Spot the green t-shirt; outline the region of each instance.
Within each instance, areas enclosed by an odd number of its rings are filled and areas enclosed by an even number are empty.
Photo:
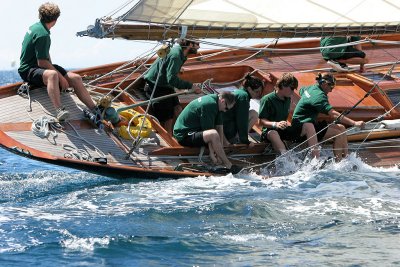
[[[188,81],[181,80],[178,75],[183,65],[188,58],[184,56],[182,48],[180,45],[177,45],[172,48],[169,53],[164,60],[165,62],[162,69],[160,74],[159,74],[162,64],[161,58],[158,58],[152,65],[147,73],[144,78],[149,81],[155,84],[158,74],[159,76],[157,86],[163,87],[167,87],[181,89],[188,89],[192,88],[192,83]]]
[[[178,141],[182,141],[190,132],[198,132],[213,129],[218,125],[222,125],[223,121],[222,114],[219,110],[218,105],[218,95],[213,94],[200,97],[190,102],[184,109],[178,117],[174,126],[173,132],[174,136]]]
[[[248,92],[243,88],[238,89],[233,92],[236,102],[233,108],[227,111],[223,115],[223,126],[225,135],[228,140],[234,137],[238,134],[239,136],[240,143],[249,144],[248,135],[249,112],[250,104],[250,96]]]
[[[321,38],[320,42],[320,46],[323,47],[336,45],[343,44],[348,42],[352,42],[360,40],[360,36],[353,36],[349,39],[346,37],[327,37]],[[321,48],[320,50],[324,59],[327,60],[339,58],[343,56],[347,49],[347,45],[342,47],[330,48]]]
[[[306,87],[302,87],[300,90],[300,94],[301,98],[296,106],[292,119],[292,124],[311,122],[315,123],[317,121],[317,117],[319,113],[328,114],[332,107],[328,101],[328,97],[322,89],[318,84],[314,84],[314,85]]]
[[[49,52],[51,43],[50,32],[43,23],[37,22],[31,26],[25,35],[22,45],[22,49],[20,59],[20,66],[18,70],[21,73],[26,71],[33,67],[38,67],[37,59],[43,59],[50,60]]]
[[[280,99],[277,95],[275,91],[274,91],[262,97],[260,101],[259,119],[265,119],[276,122],[282,121],[286,121],[288,117],[290,109],[291,98],[287,97]],[[262,131],[265,132],[267,131],[267,127],[263,127]]]

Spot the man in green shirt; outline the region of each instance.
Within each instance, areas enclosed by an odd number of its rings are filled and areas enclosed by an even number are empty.
[[[225,112],[230,109],[235,105],[235,99],[232,93],[228,92],[223,92],[219,95],[215,94],[207,95],[194,100],[189,103],[178,117],[174,126],[173,135],[181,145],[186,146],[195,147],[208,146],[212,161],[216,164],[223,164],[234,174],[240,171],[240,168],[230,162],[225,153],[223,147],[223,123],[222,112]]]
[[[247,75],[241,88],[234,91],[233,93],[235,97],[235,106],[226,112],[223,117],[224,141],[224,145],[229,145],[232,143],[238,143],[246,144],[250,147],[254,146],[254,143],[249,141],[248,137],[248,133],[253,126],[257,122],[258,114],[256,110],[250,110],[250,99],[259,99],[261,95],[263,87],[263,83],[259,78]]]
[[[346,64],[360,64],[360,72],[364,72],[365,70],[364,66],[368,61],[365,54],[362,50],[361,44],[356,45],[352,46],[353,45],[338,47],[330,47],[328,46],[333,46],[361,40],[359,36],[353,36],[349,37],[327,37],[321,38],[320,45],[322,47],[327,47],[329,48],[320,48],[323,57],[331,67],[332,66],[336,71],[347,72],[350,70]]]
[[[308,139],[308,146],[314,146],[317,142],[316,138],[309,138],[316,134],[314,127],[311,123],[305,123],[299,128],[293,128],[288,120],[291,102],[291,98],[295,89],[298,87],[298,80],[290,73],[284,73],[277,81],[274,91],[264,96],[260,101],[259,122],[261,126],[263,126],[261,138],[261,141],[270,141],[275,151],[281,154],[285,154],[287,150],[285,145],[282,140],[301,140],[305,135]],[[313,157],[319,157],[319,152],[314,150],[312,152]]]
[[[155,90],[153,96],[154,98],[175,93],[175,88],[180,89],[193,89],[195,93],[201,93],[201,89],[199,84],[194,84],[188,81],[180,79],[178,75],[180,72],[183,65],[187,59],[187,56],[191,54],[196,54],[199,47],[199,43],[194,41],[185,40],[181,40],[178,45],[174,46],[164,59],[159,58],[154,62],[145,76],[146,84],[145,91],[147,96],[150,97],[153,90]],[[178,96],[174,96],[151,104],[152,109],[151,113],[157,118],[168,133],[172,133],[172,129],[177,116],[181,113],[182,109],[180,105]]]
[[[20,66],[18,71],[22,79],[29,83],[40,87],[46,85],[49,97],[56,110],[56,117],[60,122],[68,118],[69,112],[61,105],[60,94],[60,88],[65,90],[72,86],[75,92],[80,100],[91,110],[95,109],[95,105],[88,92],[84,86],[80,75],[67,71],[62,67],[52,63],[49,51],[51,43],[50,34],[50,29],[56,24],[57,20],[60,15],[60,11],[58,6],[52,3],[44,3],[39,8],[39,17],[40,21],[31,26],[25,35],[22,45],[22,50],[20,58]]]
[[[336,80],[332,74],[326,74],[322,75],[320,74],[316,77],[317,83],[311,86],[303,87],[300,90],[301,98],[296,107],[292,119],[292,127],[299,129],[303,124],[308,123],[314,124],[318,139],[323,140],[334,138],[333,143],[333,152],[337,161],[339,161],[348,155],[348,148],[347,137],[344,133],[346,129],[344,125],[340,124],[332,124],[327,127],[327,122],[317,122],[317,117],[319,113],[322,113],[328,115],[333,119],[340,118],[340,121],[348,125],[362,128],[366,125],[364,121],[355,121],[345,116],[341,116],[341,114],[335,110],[333,108],[329,103],[327,94],[332,91],[336,84]]]

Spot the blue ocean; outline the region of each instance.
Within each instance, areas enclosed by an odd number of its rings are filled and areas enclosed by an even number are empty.
[[[166,179],[152,180],[134,179],[120,180],[47,164],[20,157],[0,148],[0,266],[400,266],[400,170],[396,167],[389,169],[371,168],[355,155],[339,163],[332,164],[321,171],[307,165],[292,175],[263,179],[257,175],[185,178],[177,180]],[[2,71],[0,75],[0,85],[19,81],[16,71]],[[359,170],[354,171],[355,164]]]

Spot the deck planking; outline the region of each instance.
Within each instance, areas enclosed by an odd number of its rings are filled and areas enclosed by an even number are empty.
[[[55,114],[55,110],[44,88],[41,88],[30,91],[32,111],[28,112],[29,100],[18,95],[10,96],[4,98],[0,98],[0,117],[1,125],[14,125],[13,130],[5,130],[5,133],[17,141],[31,148],[48,153],[57,157],[63,158],[70,152],[62,147],[65,145],[86,151],[93,158],[97,158],[105,155],[109,163],[121,165],[149,168],[153,166],[157,166],[161,168],[167,168],[171,166],[157,157],[149,157],[148,152],[162,146],[167,146],[166,142],[156,133],[151,134],[152,142],[157,142],[157,146],[150,146],[144,145],[137,149],[135,149],[131,155],[130,159],[126,159],[127,152],[132,145],[132,141],[120,139],[126,148],[122,148],[105,133],[99,134],[97,130],[93,128],[89,129],[79,129],[79,135],[77,135],[72,124],[65,122],[63,132],[57,130],[57,136],[53,139],[52,135],[43,139],[37,136],[30,130],[26,130],[31,123],[42,116],[46,116],[50,118],[51,114]],[[80,120],[84,119],[82,111],[85,107],[73,93],[65,93],[61,95],[61,101],[66,108],[70,113],[70,120]],[[168,159],[168,161],[178,164],[184,162],[177,157],[177,159]],[[96,147],[101,153],[96,152]]]

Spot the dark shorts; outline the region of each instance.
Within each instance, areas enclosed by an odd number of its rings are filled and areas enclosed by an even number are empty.
[[[278,129],[277,131],[282,141],[283,140],[297,142],[302,142],[306,140],[306,136],[301,136],[302,128],[303,124],[295,124],[283,130]],[[317,134],[317,138],[319,142],[322,140],[325,135],[327,131],[327,125],[328,125],[326,121],[322,121],[320,122],[314,123],[314,127]],[[261,137],[261,141],[268,142],[270,141],[267,138],[267,133],[273,129],[269,129],[268,131],[262,133]]]
[[[343,55],[337,56],[335,52],[329,53],[329,58],[334,60],[338,60],[342,59],[344,60],[352,58],[365,58],[366,56],[366,54],[364,52],[357,49],[352,46],[348,46],[346,49],[346,50]],[[327,59],[326,61],[328,61]]]
[[[162,100],[161,100],[151,104],[151,114],[155,116],[160,122],[164,122],[174,117],[174,110],[176,106],[180,105],[179,98],[175,96]],[[154,98],[175,93],[174,88],[165,87],[161,87],[157,86],[156,90],[152,98]],[[148,90],[144,92],[148,98],[150,98],[153,90],[154,86],[151,82],[147,82],[148,86]]]
[[[179,142],[182,146],[195,147],[201,147],[206,145],[203,138],[203,132],[191,132],[193,133],[189,133],[183,140]]]
[[[40,87],[45,86],[44,82],[43,81],[43,74],[46,69],[41,68],[37,67],[33,67],[26,71],[19,74],[22,79],[30,84]],[[67,74],[67,71],[62,67],[58,65],[54,64],[53,65],[56,69],[58,71],[64,76]]]

